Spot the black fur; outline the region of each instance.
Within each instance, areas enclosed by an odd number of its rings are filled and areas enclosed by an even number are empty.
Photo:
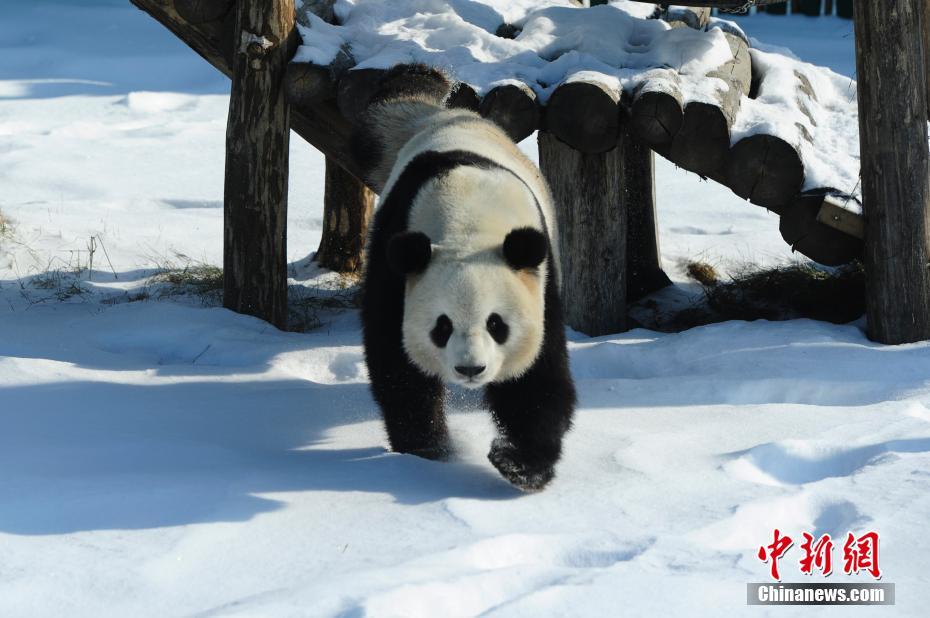
[[[534,491],[542,489],[554,476],[554,467],[561,455],[562,437],[570,427],[576,400],[576,394],[569,367],[560,298],[554,276],[549,276],[545,285],[544,338],[541,351],[535,362],[524,375],[510,381],[488,384],[484,396],[502,436],[495,441],[488,456],[493,465],[513,484],[526,490]],[[547,247],[550,263],[552,258],[551,248]]]
[[[503,255],[508,264],[515,269],[537,268],[547,256],[549,242],[545,235],[538,230],[529,227],[512,230],[506,237],[503,246]]]
[[[382,77],[377,89],[367,104],[369,108],[373,105],[406,98],[419,98],[435,102],[438,106],[442,106],[450,95],[453,85],[445,75],[433,68],[420,64],[397,66],[387,71]],[[367,112],[362,114],[359,123],[350,139],[350,151],[367,177],[386,155],[384,146],[378,132],[378,119],[376,114]]]
[[[575,391],[569,370],[560,302],[555,277],[546,278],[543,347],[531,368],[520,378],[488,385],[484,395],[502,435],[492,446],[489,458],[502,475],[519,488],[532,491],[541,489],[554,477],[554,466],[560,457],[562,436],[570,427],[575,401]],[[439,459],[449,454],[449,441],[443,409],[444,387],[438,378],[425,375],[409,359],[404,351],[402,329],[404,306],[405,277],[391,268],[386,260],[369,259],[363,287],[362,312],[364,346],[373,396],[380,405],[392,450]],[[417,194],[425,184],[464,164],[491,169],[501,167],[478,155],[462,151],[421,153],[409,163],[382,202],[373,219],[368,251],[370,256],[385,256],[389,239],[407,230],[410,209]],[[552,260],[551,247],[546,239],[545,254]]]
[[[388,263],[395,272],[400,275],[406,275],[420,273],[424,271],[430,262],[432,251],[429,237],[421,232],[400,232],[392,237],[388,242],[386,254]]]
[[[434,101],[438,104],[442,105],[451,92],[453,86],[446,76],[434,68],[421,64],[397,65],[384,74],[377,90],[370,101],[369,105],[393,100],[416,97]]]

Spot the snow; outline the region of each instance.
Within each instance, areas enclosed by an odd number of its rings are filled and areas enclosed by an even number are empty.
[[[930,544],[925,533],[930,504],[930,345],[882,346],[867,342],[858,323],[838,326],[810,321],[722,323],[672,335],[643,330],[593,339],[570,332],[571,366],[580,391],[580,408],[553,486],[539,494],[523,495],[505,483],[484,458],[494,430],[474,395],[453,393],[450,422],[461,455],[446,464],[390,453],[367,384],[356,311],[325,312],[320,329],[291,334],[189,297],[160,298],[146,278],[164,262],[221,264],[223,147],[228,87],[211,68],[153,21],[121,0],[48,0],[7,5],[0,26],[7,62],[0,64],[0,212],[9,223],[0,246],[0,616],[341,616],[758,615],[745,605],[745,583],[766,580],[769,568],[754,556],[776,527],[789,534],[878,530],[884,581],[897,584],[896,616],[922,616],[930,599]],[[681,260],[704,259],[724,270],[746,263],[777,264],[793,259],[777,231],[778,217],[735,198],[729,191],[657,160],[662,255],[682,297],[695,291],[683,278]],[[323,158],[295,136],[292,147],[288,253],[293,286],[313,288],[331,280],[306,261],[320,237]],[[852,47],[836,30],[849,21],[785,17],[739,22],[748,34],[849,75],[822,50]],[[785,607],[765,615],[846,615],[850,610]],[[797,546],[781,566],[786,581],[810,581],[797,571]],[[89,238],[97,240],[92,277],[87,271]],[[857,616],[888,615],[888,608],[857,608]],[[872,581],[835,573],[828,581]],[[147,285],[151,299],[130,302]]]
[[[443,2],[436,0],[340,0],[336,6],[340,26],[329,25],[311,14],[308,25],[300,27],[303,42],[293,61],[329,65],[342,48],[350,50],[360,68],[387,68],[403,63],[423,63],[439,68],[474,87],[479,96],[500,85],[521,81],[534,89],[543,104],[560,84],[583,78],[595,80],[621,92],[633,93],[655,68],[671,68],[680,74],[683,102],[719,103],[718,92],[728,87],[724,81],[705,76],[733,58],[724,30],[747,38],[739,24],[715,17],[706,32],[688,28],[672,28],[661,20],[647,19],[655,11],[652,5],[624,0],[584,9],[567,0],[528,3],[494,0]],[[754,74],[765,74],[756,99],[744,97],[731,133],[732,144],[750,135],[767,134],[783,139],[797,149],[805,166],[804,190],[828,188],[859,199],[858,115],[855,81],[789,55],[766,52],[765,42],[760,48],[751,50]],[[496,29],[506,22],[521,28],[513,41],[496,36]],[[814,93],[811,97],[799,95],[799,74]],[[758,19],[776,20],[781,18],[765,16]]]

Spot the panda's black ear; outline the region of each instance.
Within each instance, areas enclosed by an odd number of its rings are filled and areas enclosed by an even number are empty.
[[[542,263],[548,252],[548,244],[546,236],[539,230],[529,227],[513,229],[505,238],[503,246],[503,255],[508,264],[515,269],[536,268]]]
[[[432,251],[430,238],[421,232],[408,232],[399,232],[391,237],[387,246],[387,259],[390,267],[396,274],[404,276],[419,273],[425,270],[430,261]]]

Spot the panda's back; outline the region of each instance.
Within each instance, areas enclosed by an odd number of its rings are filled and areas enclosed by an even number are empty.
[[[442,176],[418,179],[421,184],[408,214],[408,229],[423,232],[435,242],[446,247],[458,247],[463,253],[500,245],[507,232],[520,227],[532,227],[548,234],[558,269],[557,229],[548,188],[538,169],[496,125],[471,112],[463,110],[442,110],[422,122],[420,130],[399,150],[392,172],[385,186],[384,195],[389,195],[411,163],[426,158],[449,159]]]

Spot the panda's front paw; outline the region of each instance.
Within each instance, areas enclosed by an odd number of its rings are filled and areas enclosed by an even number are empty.
[[[541,491],[554,477],[554,467],[550,464],[535,464],[528,461],[520,453],[508,440],[498,438],[493,441],[488,458],[498,471],[512,484],[523,491],[530,492]]]

